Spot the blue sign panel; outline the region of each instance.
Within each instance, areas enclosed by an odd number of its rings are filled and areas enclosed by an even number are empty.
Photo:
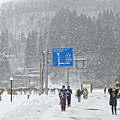
[[[53,48],[52,51],[53,62],[53,66],[73,66],[73,48]]]

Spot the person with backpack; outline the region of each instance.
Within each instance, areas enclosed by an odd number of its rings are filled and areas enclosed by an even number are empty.
[[[59,93],[59,96],[61,100],[61,111],[65,111],[66,107],[66,102],[67,94],[67,90],[66,90],[64,85],[63,84],[62,88]]]
[[[114,111],[115,109],[115,115],[117,115],[116,107],[117,105],[117,95],[119,91],[119,90],[114,88],[110,88],[109,90],[110,98],[109,105],[111,106],[112,114],[113,115],[114,115]],[[114,107],[114,110],[113,109]]]
[[[88,93],[89,93],[86,87],[83,92],[84,98],[85,99],[89,98],[88,97]]]
[[[70,86],[68,86],[67,93],[67,98],[68,108],[70,106],[71,108],[71,99],[72,89],[71,91]]]
[[[81,100],[81,97],[82,93],[79,88],[77,92],[78,102],[82,101]]]

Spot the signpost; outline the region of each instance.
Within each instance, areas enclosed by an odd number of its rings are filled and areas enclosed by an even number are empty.
[[[53,67],[58,67],[67,66],[67,87],[69,84],[69,69],[72,69],[76,72],[86,72],[86,57],[82,56],[74,56],[74,61],[73,58],[73,48],[53,48],[52,51],[52,57],[53,63]]]
[[[66,66],[73,66],[73,48],[53,48],[52,51],[53,63],[53,67]]]
[[[87,72],[86,65],[86,59],[88,59],[84,56],[74,56],[73,64],[73,68],[76,68],[72,71],[74,72],[78,72],[82,73]]]
[[[53,67],[67,66],[73,66],[73,48],[53,48],[52,51],[53,65]],[[69,84],[69,67],[67,69],[67,87]]]

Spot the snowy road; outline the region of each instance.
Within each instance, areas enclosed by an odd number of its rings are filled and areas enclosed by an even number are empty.
[[[94,92],[90,94],[88,99],[86,100],[82,99],[82,100],[79,104],[73,94],[72,97],[72,106],[71,108],[67,108],[65,112],[64,111],[60,111],[60,105],[58,110],[58,105],[56,105],[48,110],[44,112],[44,113],[41,118],[41,120],[49,120],[47,119],[52,120],[74,120],[72,119],[77,120],[119,120],[120,118],[120,112],[118,109],[117,111],[118,115],[111,115],[111,110],[109,104],[108,106],[109,96],[108,94],[103,94],[103,91],[99,90],[101,91],[92,91]],[[120,109],[120,101],[118,101],[118,105],[117,108],[119,107]]]
[[[110,107],[108,103],[109,101],[109,94],[103,94],[103,90],[94,90],[93,93],[90,93],[88,99],[86,100],[82,99],[80,103],[77,102],[77,99],[74,94],[76,92],[74,91],[73,90],[72,99],[72,105],[70,108],[66,108],[66,111],[61,111],[61,109],[59,103],[59,99],[58,94],[54,95],[45,95],[45,94],[40,96],[36,95],[38,96],[31,95],[31,96],[29,100],[28,99],[23,101],[17,105],[16,104],[19,102],[20,96],[19,97],[14,99],[13,103],[7,104],[7,107],[3,109],[10,109],[9,107],[11,104],[12,108],[14,104],[16,107],[15,107],[5,113],[4,114],[4,115],[0,120],[119,120],[120,118],[120,102],[118,99],[118,107],[117,105],[118,110],[117,111],[118,115],[113,115],[112,116]],[[1,102],[0,105],[0,106],[5,105],[5,102]],[[2,108],[1,111],[2,113]]]

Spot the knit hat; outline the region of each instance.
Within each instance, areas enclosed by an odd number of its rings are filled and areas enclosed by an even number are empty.
[[[115,91],[114,87],[112,90],[113,91]]]

